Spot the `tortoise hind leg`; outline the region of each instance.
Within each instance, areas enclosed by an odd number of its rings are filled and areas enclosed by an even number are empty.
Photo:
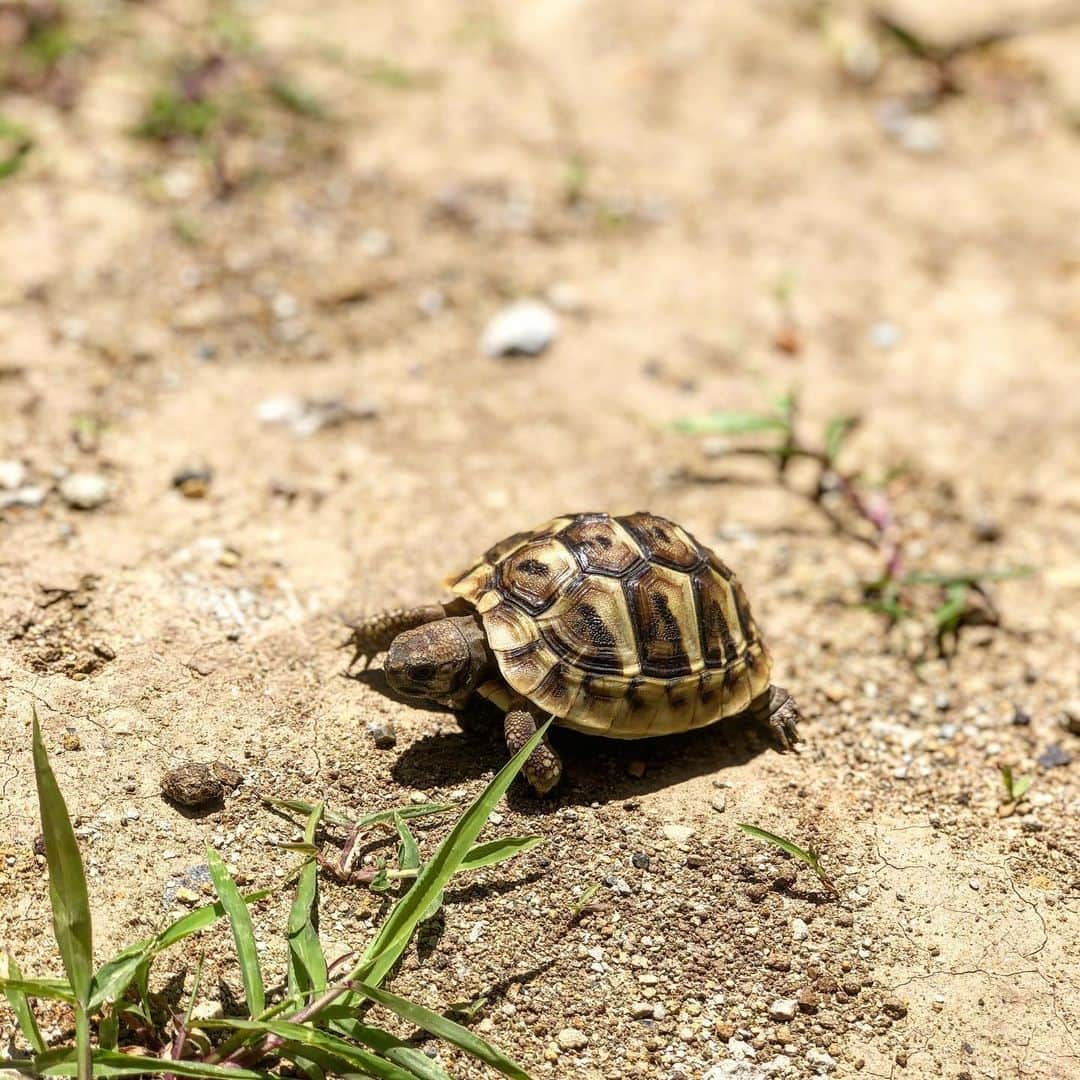
[[[560,759],[545,735],[542,741],[536,746],[522,768],[523,775],[539,796],[545,795],[557,785],[561,776],[562,768]],[[504,721],[504,733],[507,747],[511,754],[517,753],[535,733],[540,725],[532,712],[526,708],[516,708],[506,713]]]
[[[341,647],[351,647],[355,651],[348,666],[351,670],[362,657],[369,663],[373,656],[388,649],[395,638],[402,632],[446,617],[449,613],[443,603],[405,608],[390,609],[345,622],[351,631],[350,636]]]

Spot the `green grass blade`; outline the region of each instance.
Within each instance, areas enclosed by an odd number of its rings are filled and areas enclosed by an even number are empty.
[[[399,813],[395,813],[393,820],[401,841],[398,857],[398,869],[409,870],[417,869],[420,865],[420,856],[417,843],[411,831]]]
[[[290,910],[287,933],[288,955],[287,983],[289,995],[324,990],[327,982],[327,966],[317,931],[318,917],[318,866],[314,860],[309,860],[300,871],[294,900]],[[312,807],[305,828],[304,841],[313,845],[324,808],[321,802]]]
[[[472,870],[496,864],[529,850],[542,842],[544,837],[537,835],[526,835],[524,836],[510,836],[474,845],[462,860],[460,870]]]
[[[93,1073],[95,1077],[131,1077],[149,1074],[169,1073],[185,1077],[208,1077],[217,1080],[278,1080],[270,1074],[244,1068],[222,1066],[187,1060],[178,1061],[128,1054],[115,1051],[95,1050],[93,1054]],[[47,1052],[34,1058],[34,1075],[41,1077],[73,1077],[77,1075],[76,1053],[70,1047]]]
[[[21,971],[13,957],[8,953],[0,954],[0,982],[24,1037],[34,1052],[39,1054],[45,1051],[46,1047],[25,990],[12,988],[5,980],[22,981]]]
[[[328,808],[324,808],[323,819],[328,823],[341,826],[365,828],[372,825],[382,823],[392,823],[395,815],[400,815],[404,820],[443,813],[454,808],[453,803],[432,803],[406,806],[395,809],[374,812],[357,819],[348,816]],[[308,815],[313,811],[315,804],[297,799],[280,799],[263,795],[262,801],[267,805]]]
[[[1036,568],[1027,565],[1017,567],[981,570],[960,570],[950,573],[940,573],[913,571],[905,574],[902,580],[904,584],[910,585],[921,584],[947,587],[951,585],[973,585],[989,581],[1008,580],[1032,576],[1036,573]]]
[[[225,907],[219,901],[192,911],[171,924],[158,934],[128,947],[104,964],[95,975],[89,1007],[92,1012],[106,1002],[115,1002],[121,998],[143,964],[174,944],[208,927],[225,915]],[[265,898],[287,883],[283,882],[273,888],[258,890],[240,897],[245,904],[253,904]]]
[[[815,861],[809,853],[792,842],[758,827],[749,824],[739,823],[738,828],[748,835],[764,841],[773,845],[812,868]]]
[[[91,916],[83,864],[68,812],[45,750],[35,706],[33,710],[33,760],[49,880],[55,938],[70,982],[78,1001],[85,1006],[89,999],[93,969]]]
[[[513,1080],[529,1080],[528,1074],[518,1065],[504,1054],[468,1029],[441,1015],[376,987],[360,984],[358,990],[404,1019],[425,1031],[449,1042]]]
[[[206,851],[209,871],[219,898],[229,919],[232,930],[245,991],[246,1004],[251,1015],[258,1015],[265,1010],[265,990],[259,964],[250,912],[219,854],[208,844]]]
[[[419,1080],[453,1080],[443,1068],[420,1049],[379,1028],[366,1025],[355,1018],[360,1007],[367,1001],[359,995],[351,994],[339,999],[340,1003],[329,1007],[320,1014],[321,1018],[333,1022],[336,1029],[355,1042],[361,1043],[387,1059],[404,1068]]]
[[[496,804],[502,797],[551,723],[550,718],[496,775],[484,791],[464,813],[427,863],[422,868],[413,887],[399,899],[352,974],[376,986],[392,968],[404,951],[416,927],[465,858]]]
[[[198,1023],[199,1027],[209,1029],[229,1029],[247,1033],[277,1036],[296,1048],[302,1048],[305,1056],[326,1068],[325,1058],[338,1059],[329,1066],[335,1072],[341,1074],[340,1062],[348,1063],[352,1068],[364,1070],[366,1074],[390,1080],[414,1080],[413,1076],[398,1066],[340,1037],[308,1025],[276,1020],[265,1021],[223,1019]]]
[[[37,979],[8,976],[10,977],[0,977],[0,989],[6,994],[13,993],[22,994],[31,998],[41,998],[74,1004],[77,999],[67,980]]]
[[[700,416],[683,418],[675,421],[671,425],[674,430],[686,434],[746,434],[772,430],[788,431],[789,423],[781,416],[730,411],[718,411]]]

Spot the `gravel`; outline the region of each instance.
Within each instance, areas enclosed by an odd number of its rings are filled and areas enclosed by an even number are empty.
[[[585,1048],[588,1044],[588,1037],[581,1031],[572,1027],[568,1027],[559,1031],[556,1040],[560,1048],[564,1050],[579,1050]]]

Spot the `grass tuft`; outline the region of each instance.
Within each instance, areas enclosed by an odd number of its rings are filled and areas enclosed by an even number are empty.
[[[814,872],[831,895],[838,896],[839,891],[835,883],[822,866],[819,853],[812,847],[805,849],[785,838],[750,824],[739,823],[738,828],[748,835],[772,845],[803,863]]]

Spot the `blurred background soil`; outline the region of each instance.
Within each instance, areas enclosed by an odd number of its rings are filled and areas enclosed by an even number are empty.
[[[213,842],[249,883],[280,880],[295,858],[270,845],[294,832],[258,802],[269,791],[366,811],[425,797],[467,800],[504,760],[497,715],[476,708],[465,721],[390,700],[375,675],[346,679],[341,615],[441,596],[441,579],[501,537],[566,511],[650,509],[679,520],[737,570],[804,719],[802,753],[778,756],[752,732],[721,730],[631,745],[556,735],[568,768],[560,791],[542,804],[515,788],[497,831],[543,833],[543,846],[450,892],[442,922],[427,929],[393,985],[432,1007],[487,997],[472,1022],[538,1076],[1067,1078],[1080,1071],[1080,371],[1080,11],[1055,3],[614,2],[46,2],[0,1],[0,939],[28,973],[55,974],[29,749],[34,702],[87,858],[100,957],[165,923]],[[1031,567],[1035,574],[987,584],[1001,625],[963,626],[951,656],[939,657],[928,627],[941,600],[930,585],[911,590],[914,614],[895,627],[860,603],[882,568],[881,547],[833,528],[815,503],[779,485],[769,460],[729,455],[736,438],[679,434],[672,422],[717,410],[764,411],[791,392],[808,442],[835,416],[861,416],[840,460],[887,499],[909,571],[953,574]],[[245,779],[218,809],[186,817],[159,797],[161,773],[188,759],[232,761]],[[540,356],[486,356],[480,342],[490,318],[519,298],[545,303],[558,325]],[[328,882],[322,924],[331,954],[363,946],[380,912],[378,896]],[[742,820],[818,846],[842,893],[830,900],[807,872],[735,830]],[[240,983],[223,934],[204,937],[213,958],[207,993],[228,1006]],[[267,969],[280,975],[284,898],[257,916]],[[1000,764],[1033,779],[1025,802],[1003,812]],[[595,881],[599,910],[572,921],[573,903]],[[368,723],[393,725],[397,745],[377,749]],[[190,981],[195,947],[163,965]],[[0,1046],[14,1036],[13,1016],[0,1005]],[[796,460],[789,484],[813,483]],[[445,1052],[455,1076],[477,1073]]]

